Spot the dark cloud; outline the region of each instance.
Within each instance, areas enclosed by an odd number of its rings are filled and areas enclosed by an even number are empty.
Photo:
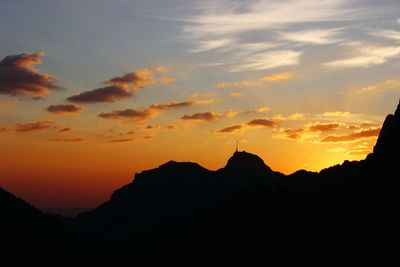
[[[199,112],[201,113],[197,113],[189,115],[185,115],[180,118],[183,120],[197,120],[208,121],[212,121],[216,119],[220,116],[212,112]]]
[[[104,102],[114,102],[118,100],[129,98],[133,96],[133,94],[129,92],[127,88],[122,86],[114,85],[110,85],[112,86],[104,87],[100,88],[89,91],[84,92],[67,98],[68,101],[76,103],[84,103],[88,104]]]
[[[12,127],[5,125],[0,125],[0,132],[4,132],[11,131],[14,129]]]
[[[271,127],[275,127],[277,124],[277,122],[273,120],[267,119],[255,119],[247,123],[247,125],[252,126],[258,126]]]
[[[47,108],[47,112],[48,111],[55,114],[75,114],[83,111],[83,108],[73,104],[54,104],[56,105],[51,105]]]
[[[222,129],[217,132],[221,133],[228,133],[233,132],[239,130],[244,126],[241,125],[232,125],[234,126],[230,126]]]
[[[69,127],[65,127],[67,128],[60,129],[58,132],[62,133],[63,132],[69,132],[73,130]]]
[[[146,140],[151,140],[153,137],[149,135],[147,135],[142,138]]]
[[[159,111],[163,111],[171,109],[184,107],[192,105],[196,103],[195,101],[181,101],[179,102],[173,102],[161,104],[153,104],[146,108],[140,109],[133,109],[117,110],[110,112],[102,112],[98,114],[99,117],[103,118],[122,119],[120,118],[139,120],[144,120],[156,115]]]
[[[129,98],[133,96],[133,92],[141,89],[148,85],[154,84],[158,82],[164,83],[162,78],[159,79],[153,74],[158,73],[165,72],[166,68],[162,66],[154,68],[145,68],[139,69],[133,72],[125,74],[121,76],[117,76],[103,82],[103,84],[109,85],[107,87],[103,87],[88,91],[69,97],[68,100],[72,102],[81,103],[90,103],[113,102],[124,99]]]
[[[135,133],[135,132],[131,130],[132,131],[128,131],[124,133],[119,133],[119,136],[123,136],[136,134]]]
[[[148,130],[156,129],[160,128],[160,125],[148,125],[144,128]]]
[[[109,141],[109,143],[121,143],[130,142],[134,140],[133,138],[127,138],[123,139],[114,139]]]
[[[38,53],[26,53],[15,55],[6,56],[0,63],[0,94],[5,94],[13,96],[20,95],[29,95],[34,97],[38,97],[48,95],[50,90],[59,88],[56,78],[47,74],[38,72],[32,65],[42,64],[40,57],[44,55],[43,51]]]
[[[173,108],[177,108],[190,106],[195,104],[197,102],[193,101],[183,101],[179,102],[174,102],[163,104],[153,104],[148,108],[160,110],[165,110]]]
[[[104,82],[105,84],[116,85],[130,86],[135,89],[141,88],[146,85],[154,84],[156,81],[155,77],[153,76],[154,70],[152,69],[146,68],[142,68],[144,69],[139,69],[133,72],[125,74],[126,75],[114,77]]]
[[[285,129],[281,130],[282,132],[287,138],[292,139],[299,139],[301,138],[303,133],[304,133],[304,129],[302,128],[297,129],[293,129],[287,128],[289,129]]]
[[[379,126],[378,128],[366,129],[361,130],[356,132],[344,135],[331,135],[327,136],[320,141],[322,142],[350,142],[358,140],[367,138],[376,137],[379,135],[381,129]]]
[[[169,130],[175,129],[175,126],[173,125],[168,125],[167,124],[166,129],[171,129]]]
[[[42,130],[47,129],[53,126],[54,126],[54,122],[46,120],[42,121],[39,121],[21,124],[17,124],[14,129],[18,132],[26,132]]]
[[[77,138],[58,138],[49,140],[47,141],[56,142],[80,142],[85,140],[86,139],[79,137],[75,137]]]
[[[337,130],[340,126],[340,124],[338,123],[319,123],[315,124],[314,124],[310,126],[309,127],[309,131],[316,132],[326,132],[333,131]]]
[[[118,119],[123,118],[128,119],[139,120],[143,120],[147,119],[153,115],[154,115],[154,111],[150,109],[141,109],[143,110],[135,109],[127,109],[123,110],[118,110],[110,112],[102,112],[98,114],[99,117],[107,119]]]

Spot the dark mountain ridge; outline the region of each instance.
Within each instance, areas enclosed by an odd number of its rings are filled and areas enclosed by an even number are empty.
[[[400,262],[397,256],[398,242],[400,235],[400,191],[398,157],[400,146],[400,103],[395,113],[387,116],[373,151],[365,160],[344,163],[322,170],[318,173],[301,170],[287,176],[272,170],[258,156],[245,152],[235,152],[224,167],[216,171],[210,171],[195,163],[170,161],[157,168],[136,174],[132,182],[115,191],[109,200],[91,211],[81,214],[75,219],[67,219],[44,214],[0,189],[0,213],[14,221],[20,221],[17,214],[23,214],[29,221],[31,235],[9,235],[12,242],[36,242],[40,236],[48,236],[33,222],[38,218],[50,223],[44,229],[58,229],[49,236],[56,237],[56,241],[65,244],[72,240],[81,253],[74,252],[78,260],[74,266],[126,266],[137,264],[144,266],[156,266],[169,264],[175,266],[333,266],[348,264],[359,266],[398,266]],[[9,233],[19,232],[21,228],[10,228]]]

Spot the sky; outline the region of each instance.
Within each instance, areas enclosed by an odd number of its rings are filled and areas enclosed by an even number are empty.
[[[114,190],[132,181],[135,173],[156,167],[170,160],[196,162],[212,171],[222,167],[234,151],[238,139],[239,149],[259,155],[271,169],[288,174],[300,169],[316,171],[347,160],[360,160],[371,152],[386,114],[394,112],[400,97],[400,1],[339,0],[235,1],[131,0],[15,1],[1,0],[0,8],[0,186],[42,209],[94,207],[107,200]]]

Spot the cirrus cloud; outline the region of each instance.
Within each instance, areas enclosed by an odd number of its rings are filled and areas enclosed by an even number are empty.
[[[378,46],[366,45],[358,43],[352,43],[347,45],[354,47],[353,54],[346,58],[324,63],[324,66],[336,69],[359,68],[366,68],[374,66],[383,64],[392,59],[400,55],[400,47],[396,46]]]

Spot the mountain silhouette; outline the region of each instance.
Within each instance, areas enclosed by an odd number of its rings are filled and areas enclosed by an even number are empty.
[[[170,161],[156,168],[136,174],[132,182],[114,191],[110,199],[91,211],[83,213],[72,219],[42,213],[25,202],[0,189],[0,212],[2,216],[1,229],[9,229],[6,236],[7,252],[29,253],[36,262],[44,259],[32,256],[45,254],[52,260],[73,259],[73,266],[158,266],[163,265],[182,266],[337,266],[341,265],[366,266],[400,266],[398,255],[400,232],[400,189],[398,159],[400,144],[400,103],[395,113],[387,116],[372,153],[360,161],[348,161],[317,172],[301,170],[287,176],[270,169],[260,157],[246,152],[235,151],[224,167],[215,171],[210,171],[195,163]],[[67,255],[58,254],[62,245]],[[15,245],[27,243],[21,247]]]
[[[39,262],[41,266],[69,266],[75,256],[79,255],[78,251],[74,249],[68,234],[56,220],[51,216],[44,214],[29,204],[0,188],[0,211],[1,217],[0,221],[1,245],[1,254],[0,265],[7,266],[28,266]]]
[[[394,114],[388,114],[384,122],[378,139],[373,151],[373,155],[376,157],[379,157],[392,162],[396,159],[400,150],[400,102]]]

